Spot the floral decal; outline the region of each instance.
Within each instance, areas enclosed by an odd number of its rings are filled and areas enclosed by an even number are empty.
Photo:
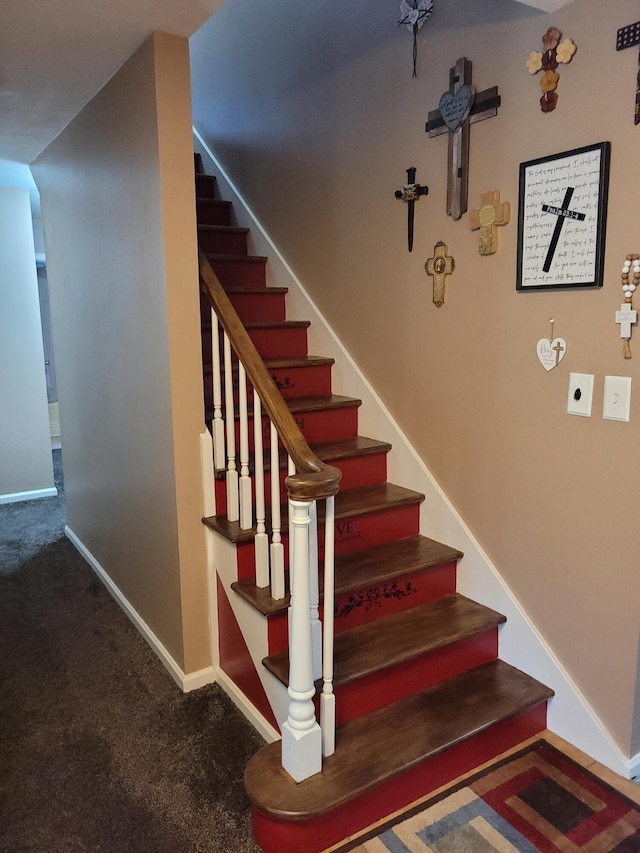
[[[397,582],[386,583],[381,587],[374,587],[366,591],[361,591],[355,594],[350,594],[344,604],[340,607],[335,609],[335,618],[341,618],[346,616],[363,606],[367,612],[372,606],[381,607],[383,599],[392,599],[399,600],[408,596],[415,594],[417,590],[409,580],[402,585]]]
[[[557,90],[559,75],[556,70],[560,64],[568,64],[572,59],[577,49],[575,44],[570,38],[562,41],[562,32],[555,27],[550,27],[542,38],[543,52],[535,51],[531,52],[527,61],[526,66],[530,74],[535,74],[542,70],[544,72],[540,79],[540,87],[543,95],[540,100],[541,110],[546,113],[555,110],[558,100]]]

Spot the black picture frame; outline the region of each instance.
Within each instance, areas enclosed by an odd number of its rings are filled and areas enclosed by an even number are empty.
[[[516,291],[534,291],[556,289],[589,289],[603,287],[604,257],[611,143],[602,142],[549,156],[542,157],[520,164]]]

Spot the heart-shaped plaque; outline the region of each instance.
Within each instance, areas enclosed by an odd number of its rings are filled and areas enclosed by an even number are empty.
[[[439,110],[443,120],[451,132],[455,132],[465,120],[468,116],[475,100],[475,91],[474,87],[468,84],[463,84],[458,90],[456,94],[449,92],[445,92],[441,97],[439,103]]]
[[[545,370],[550,371],[560,363],[565,356],[567,347],[565,339],[558,337],[552,340],[545,338],[540,339],[537,343],[537,354],[539,359]]]

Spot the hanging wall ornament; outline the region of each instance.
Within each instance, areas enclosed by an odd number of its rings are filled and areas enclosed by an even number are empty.
[[[433,6],[433,0],[401,0],[400,5],[400,19],[397,26],[403,25],[413,32],[413,72],[412,76],[416,78],[417,44],[417,32],[424,24],[426,20],[431,14]]]
[[[556,367],[565,356],[567,348],[566,339],[559,337],[554,337],[554,326],[555,320],[550,317],[549,324],[550,322],[551,332],[549,338],[542,338],[537,342],[536,349],[538,357],[545,370],[549,371]]]
[[[557,71],[559,64],[566,64],[570,63],[577,49],[575,43],[568,38],[561,42],[562,32],[554,27],[550,27],[542,38],[543,46],[543,52],[535,51],[531,52],[525,65],[532,76],[542,70],[543,74],[540,79],[540,85],[542,93],[540,100],[541,110],[546,113],[553,111],[557,107],[558,96],[556,91],[559,79]]]

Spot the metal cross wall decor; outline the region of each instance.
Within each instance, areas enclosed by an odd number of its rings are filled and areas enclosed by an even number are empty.
[[[434,246],[434,256],[428,259],[425,265],[425,269],[428,275],[433,278],[433,301],[436,307],[442,307],[446,299],[446,279],[448,275],[452,274],[455,269],[455,259],[448,255],[447,245],[442,241],[438,241]]]
[[[402,200],[408,204],[408,219],[407,223],[408,231],[408,251],[411,252],[413,247],[414,223],[414,211],[415,203],[419,200],[420,196],[428,194],[428,187],[419,185],[415,182],[416,174],[416,167],[411,167],[407,169],[407,183],[403,186],[402,190],[395,191],[395,197]]]
[[[468,208],[468,183],[470,124],[496,116],[501,100],[496,86],[477,93],[471,84],[472,74],[472,63],[465,58],[460,58],[450,70],[449,81],[449,90],[442,95],[438,109],[429,112],[425,130],[431,138],[449,132],[448,155],[447,201],[447,214],[458,220]]]
[[[640,44],[640,21],[635,23],[621,28],[617,31],[616,48],[617,51]],[[634,125],[640,124],[640,54],[639,52],[638,63],[638,70],[636,84],[636,90],[634,114]]]

